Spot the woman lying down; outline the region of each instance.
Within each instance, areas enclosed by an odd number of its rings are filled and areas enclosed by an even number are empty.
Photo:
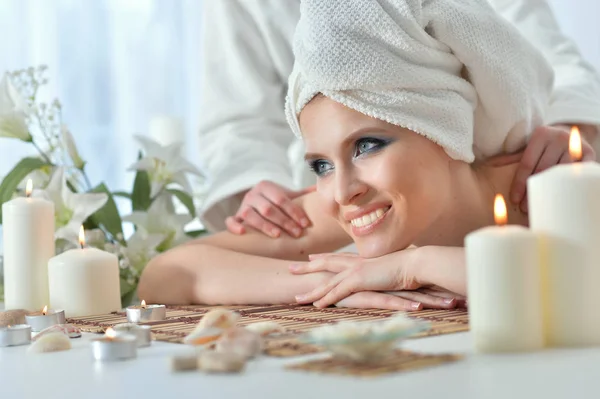
[[[223,232],[174,248],[149,262],[139,283],[139,296],[153,302],[172,304],[256,304],[311,303],[319,307],[332,306],[410,310],[459,307],[467,295],[463,241],[467,233],[493,223],[493,198],[498,192],[507,195],[520,157],[513,156],[525,146],[527,135],[541,123],[552,85],[552,71],[542,56],[492,10],[485,0],[384,0],[330,1],[304,0],[295,41],[296,64],[290,80],[286,111],[292,131],[304,140],[307,162],[318,178],[317,191],[297,199],[314,223],[300,239],[285,237],[273,239],[254,231],[240,236]],[[509,210],[509,223],[527,225],[527,216],[516,207]],[[359,254],[325,254],[355,242]]]

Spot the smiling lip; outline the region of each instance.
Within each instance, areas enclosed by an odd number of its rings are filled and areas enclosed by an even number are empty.
[[[380,203],[378,204],[372,204],[359,210],[352,212],[344,214],[346,220],[351,226],[352,233],[356,236],[363,236],[369,234],[379,225],[384,221],[391,208],[389,204]],[[376,220],[366,225],[358,226],[354,223],[352,223],[352,220],[361,218],[362,217],[371,214],[381,209],[383,212]]]

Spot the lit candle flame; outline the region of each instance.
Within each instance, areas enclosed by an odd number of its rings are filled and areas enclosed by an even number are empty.
[[[83,249],[85,245],[85,233],[83,225],[80,227],[79,238],[79,243],[81,248]]]
[[[577,126],[572,126],[569,141],[569,153],[573,161],[580,161],[582,158],[582,147],[581,136],[579,130]]]
[[[146,301],[144,300],[141,301],[141,306],[142,308],[146,308],[147,304],[146,306]]]
[[[115,338],[117,334],[115,330],[111,327],[109,327],[106,331],[105,333],[106,337],[111,338]]]
[[[497,194],[495,198],[494,205],[494,215],[495,223],[500,226],[507,224],[507,209],[505,201],[501,194]]]
[[[42,311],[42,315],[46,315],[48,310],[48,306],[47,305],[45,306],[44,307]]]
[[[33,184],[31,179],[28,179],[26,185],[26,187],[25,191],[26,197],[30,197],[32,193],[33,189]]]

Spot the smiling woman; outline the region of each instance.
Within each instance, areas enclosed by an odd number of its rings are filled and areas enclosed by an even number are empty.
[[[551,70],[544,58],[491,9],[485,0],[419,2],[410,0],[395,2],[369,0],[358,2],[305,0],[295,45],[296,63],[290,81],[286,112],[292,130],[304,139],[307,151],[306,158],[317,177],[317,191],[296,199],[314,223],[299,239],[285,236],[273,239],[251,230],[243,236],[221,233],[184,245],[156,257],[146,268],[139,284],[139,296],[161,303],[264,304],[299,302],[329,305],[415,310],[423,307],[450,308],[457,306],[465,293],[463,238],[469,231],[493,223],[491,208],[496,193],[508,194],[519,156],[497,156],[503,152],[521,150],[529,131],[539,123],[551,89]],[[354,241],[360,255],[308,256],[338,249]],[[511,223],[527,224],[527,218],[518,209],[509,209]]]

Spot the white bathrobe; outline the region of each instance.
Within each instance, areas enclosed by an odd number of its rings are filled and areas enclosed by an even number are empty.
[[[201,217],[206,226],[213,230],[224,229],[224,219],[236,211],[241,202],[232,195],[250,188],[262,180],[270,180],[289,188],[300,188],[315,182],[302,160],[303,152],[301,141],[295,138],[287,125],[283,108],[288,78],[293,66],[292,37],[299,18],[299,0],[220,0],[205,2],[203,48],[205,54],[202,74],[203,86],[200,94],[202,98],[199,158],[210,178],[210,186]],[[553,97],[545,118],[545,123],[576,122],[600,124],[600,80],[591,66],[582,59],[574,43],[562,34],[546,2],[542,0],[490,0],[491,4],[507,19],[513,23],[546,57],[554,67],[555,79]]]

